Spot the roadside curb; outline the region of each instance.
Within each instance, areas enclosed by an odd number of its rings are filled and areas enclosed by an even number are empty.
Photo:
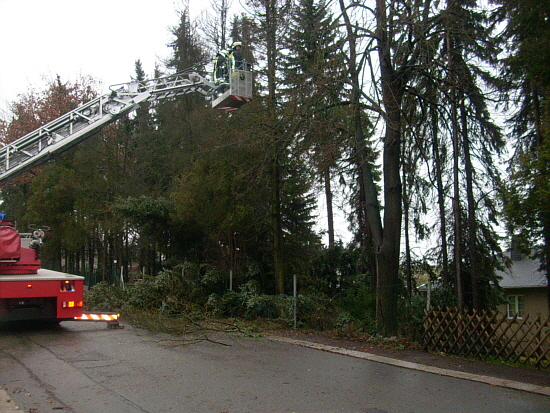
[[[4,389],[0,389],[0,413],[23,413],[8,394]]]
[[[533,393],[550,396],[550,387],[535,385],[493,377],[446,369],[386,357],[364,352],[311,342],[273,335],[269,335],[268,338],[272,340],[333,353],[349,356],[375,362],[387,364],[399,367],[467,380],[474,381],[496,386]]]

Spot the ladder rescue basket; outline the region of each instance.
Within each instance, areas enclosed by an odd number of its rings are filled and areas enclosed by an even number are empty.
[[[229,76],[229,83],[220,83],[218,90],[220,94],[212,101],[212,107],[215,109],[219,109],[229,111],[235,110],[252,100],[252,72],[248,70],[233,69],[230,63]]]

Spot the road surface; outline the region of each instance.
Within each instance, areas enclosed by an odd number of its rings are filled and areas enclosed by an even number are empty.
[[[550,413],[550,397],[465,380],[412,370],[267,339],[221,335],[209,335],[210,341],[189,342],[166,334],[157,334],[129,326],[122,330],[109,330],[102,323],[66,322],[52,328],[0,331],[0,385],[23,411],[32,413],[61,412],[87,413],[238,412],[360,412],[377,413],[484,412],[512,413],[531,412]]]

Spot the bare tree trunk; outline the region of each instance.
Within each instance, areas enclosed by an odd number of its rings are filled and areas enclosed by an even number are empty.
[[[277,109],[276,100],[276,71],[277,41],[276,43],[278,21],[277,20],[277,5],[276,0],[265,0],[265,7],[266,34],[267,52],[268,104],[268,112],[273,130],[273,150],[271,171],[272,197],[272,216],[273,246],[275,281],[276,292],[279,294],[284,294],[284,280],[282,222],[280,201],[281,197],[281,190],[279,157],[283,153],[280,149],[283,141],[278,135],[279,133],[276,127],[276,113]]]
[[[452,22],[447,22],[447,31],[446,35],[448,59],[448,67],[450,90],[451,118],[453,150],[453,207],[454,229],[454,256],[457,304],[460,311],[464,310],[463,276],[462,275],[462,230],[460,196],[460,152],[458,114],[458,78],[454,61],[455,59],[454,41],[451,35],[452,26]],[[454,2],[450,1],[448,6],[449,10],[454,10]]]
[[[335,242],[334,227],[333,204],[333,196],[331,188],[331,183],[330,166],[327,165],[324,171],[324,182],[326,202],[327,213],[328,235],[328,243],[329,247],[333,247]]]
[[[86,274],[86,244],[84,244],[80,249],[80,275],[85,276]]]
[[[412,297],[412,273],[410,241],[409,229],[410,201],[408,191],[408,185],[404,184],[403,189],[403,210],[405,245],[405,275],[407,290],[408,297]],[[406,171],[407,169],[404,165],[403,170],[403,182],[406,183]]]
[[[356,163],[358,164],[364,190],[364,197],[365,213],[372,235],[374,243],[377,248],[382,242],[382,225],[380,207],[378,197],[378,192],[375,181],[369,162],[369,158],[363,134],[362,109],[360,105],[361,88],[359,78],[359,69],[357,61],[357,44],[356,33],[347,13],[343,0],[339,0],[341,10],[346,24],[350,57],[349,58],[349,75],[352,88],[350,99],[350,104],[352,108],[354,128],[353,127],[355,149]]]
[[[276,290],[277,294],[284,294],[284,271],[282,255],[282,233],[280,195],[280,170],[279,166],[278,155],[274,153],[274,157],[272,167],[272,193],[273,197],[272,202],[272,220],[273,242],[274,266],[275,274]]]
[[[545,139],[548,139],[548,134],[543,134],[543,117],[541,108],[541,104],[537,87],[535,83],[531,83],[531,97],[533,101],[533,109],[534,121],[536,136],[536,145],[539,150],[543,148],[545,143]],[[544,246],[543,255],[546,265],[547,291],[547,303],[549,313],[550,311],[550,213],[543,213],[542,220],[542,227]]]
[[[366,215],[376,251],[377,273],[376,303],[377,319],[380,333],[385,336],[395,335],[398,329],[397,304],[399,285],[399,258],[402,212],[402,192],[400,174],[401,136],[401,101],[403,90],[404,74],[397,75],[392,66],[391,56],[392,50],[388,35],[388,25],[385,0],[376,0],[377,27],[376,34],[378,45],[382,91],[382,98],[385,111],[385,131],[383,157],[384,195],[384,225],[382,225],[381,211],[377,195],[378,195],[363,136],[360,100],[361,89],[359,79],[359,68],[357,62],[356,33],[347,13],[343,0],[340,0],[340,7],[346,25],[350,57],[349,64],[349,75],[352,86],[351,103],[354,113],[354,130],[357,161],[360,165],[363,182],[365,186],[365,201]]]
[[[479,280],[479,269],[478,256],[476,247],[477,243],[477,224],[475,212],[476,210],[476,202],[473,191],[473,185],[474,179],[473,172],[473,168],[470,151],[470,145],[467,124],[466,109],[463,103],[460,105],[461,111],[463,147],[465,167],[466,185],[466,193],[468,205],[468,236],[470,264],[470,277],[471,283],[472,305],[473,309],[480,311],[482,306],[480,301]],[[463,102],[463,98],[459,101]]]
[[[432,130],[434,134],[433,143],[433,151],[435,166],[435,174],[437,189],[438,207],[439,211],[440,231],[442,270],[441,272],[443,285],[447,287],[450,286],[450,277],[448,257],[448,249],[446,223],[445,200],[445,193],[442,179],[443,173],[443,161],[441,158],[438,135],[438,122],[437,117],[433,120]]]
[[[88,269],[90,276],[95,273],[95,250],[96,234],[96,230],[94,230],[93,233],[93,238],[89,240],[88,245]],[[94,283],[97,281],[95,275],[94,277]]]
[[[106,281],[107,268],[107,251],[106,253],[107,246],[106,248],[107,242],[107,236],[105,233],[103,242],[100,242],[98,246],[98,257],[100,261],[101,265],[101,281]]]
[[[454,236],[454,254],[455,268],[456,292],[458,307],[461,312],[464,308],[463,279],[462,274],[462,228],[461,217],[460,194],[460,177],[459,170],[460,170],[458,133],[457,114],[456,90],[453,86],[453,96],[451,101],[452,111],[452,117],[453,155],[453,198]]]
[[[401,136],[401,102],[404,90],[403,85],[405,81],[403,73],[397,74],[393,67],[391,41],[388,31],[388,22],[385,0],[376,0],[377,32],[378,54],[379,58],[382,94],[382,98],[385,111],[385,130],[383,156],[384,202],[383,239],[378,251],[377,319],[381,321],[381,333],[386,336],[397,334],[398,324],[397,304],[399,285],[399,264],[402,212],[402,188],[400,176]]]
[[[363,262],[365,265],[363,270],[370,274],[370,286],[372,291],[376,291],[377,274],[376,253],[376,248],[373,241],[372,232],[370,228],[368,220],[366,218],[366,208],[363,201],[366,199],[365,192],[365,186],[363,182],[363,177],[361,173],[361,168],[357,164],[359,191],[359,196],[356,215],[357,217],[360,235],[360,243],[362,250],[366,252],[363,256]]]

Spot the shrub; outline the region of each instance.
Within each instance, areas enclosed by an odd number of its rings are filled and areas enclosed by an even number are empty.
[[[300,296],[298,302],[298,318],[301,326],[323,331],[328,330],[333,330],[337,324],[338,315],[338,311],[333,300],[326,299],[313,296]]]
[[[376,324],[375,320],[376,314],[376,302],[375,295],[369,285],[365,284],[359,284],[356,286],[350,287],[343,296],[336,299],[336,306],[340,311],[339,317],[342,317],[337,322],[339,329],[349,329],[350,327],[374,333],[376,328]]]
[[[85,293],[85,307],[86,311],[108,311],[119,312],[125,307],[128,297],[125,291],[108,283],[103,281],[88,289]]]
[[[424,300],[421,296],[416,295],[407,300],[405,299],[400,300],[399,304],[399,327],[401,335],[408,337],[414,340],[422,336],[423,328],[422,322],[424,317],[424,311],[426,304]]]
[[[206,302],[209,295],[214,293],[223,291],[224,287],[224,279],[223,275],[217,268],[207,264],[196,264],[187,262],[175,267],[174,269],[162,271],[156,278],[156,284],[163,297],[172,301],[183,307],[189,304],[203,306]]]
[[[158,309],[161,306],[163,297],[162,293],[159,289],[155,278],[150,276],[145,276],[143,279],[127,285],[126,290],[128,297],[128,305],[140,310]]]

